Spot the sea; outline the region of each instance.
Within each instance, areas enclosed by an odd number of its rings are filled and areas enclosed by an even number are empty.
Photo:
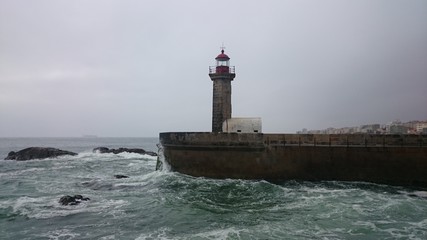
[[[158,152],[158,138],[0,138],[0,239],[53,239],[57,240],[80,239],[134,239],[138,240],[159,239],[364,239],[427,239],[427,190],[359,182],[322,181],[318,182],[290,181],[272,183],[262,180],[214,179],[193,177],[170,171],[166,163],[161,170],[156,171],[157,157],[132,153],[110,154],[93,153],[92,149],[98,147],[117,148],[121,147],[142,148],[146,150]],[[17,151],[31,146],[50,147],[76,152],[78,156],[65,156],[50,159],[25,161],[3,160],[10,151]],[[61,196],[78,194],[91,199],[80,204],[63,206],[58,202]],[[125,175],[130,178],[115,179],[114,175]],[[160,161],[164,161],[160,150]]]

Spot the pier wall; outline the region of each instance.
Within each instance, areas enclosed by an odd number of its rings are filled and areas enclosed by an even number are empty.
[[[200,176],[216,178],[232,178],[278,180],[325,180],[360,181],[398,185],[420,186],[427,187],[427,135],[378,135],[356,134],[347,135],[339,134],[335,135],[313,134],[266,134],[224,133],[160,133],[160,141],[163,146],[165,158],[173,170],[194,176]]]

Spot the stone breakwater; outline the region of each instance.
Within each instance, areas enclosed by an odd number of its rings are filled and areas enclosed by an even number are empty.
[[[427,135],[368,135],[364,134],[352,135],[298,134],[269,134],[221,133],[171,132],[169,133],[160,133],[160,141],[163,147],[165,161],[170,165],[172,170],[194,176],[201,176],[215,178],[263,179],[275,181],[282,180],[317,180],[361,181],[386,184],[427,187]]]

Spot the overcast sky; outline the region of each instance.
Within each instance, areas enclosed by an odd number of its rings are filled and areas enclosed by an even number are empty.
[[[208,75],[208,66],[213,65],[223,42],[231,64],[236,66],[236,77],[232,84],[233,117],[262,117],[264,132],[280,132],[293,133],[303,128],[314,129],[351,126],[373,123],[385,123],[395,120],[427,120],[427,0],[331,0],[265,1],[239,0],[194,1],[134,0],[118,1],[0,0],[0,137],[70,136],[95,135],[101,136],[134,137],[155,136],[164,131],[211,131],[212,83]]]

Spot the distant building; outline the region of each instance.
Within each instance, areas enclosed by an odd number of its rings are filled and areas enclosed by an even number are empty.
[[[364,133],[368,133],[372,134],[378,132],[376,131],[380,129],[380,124],[372,124],[368,125],[364,125],[360,126],[359,131],[359,132]]]
[[[305,128],[301,131],[296,132],[299,134],[303,133],[314,134],[427,134],[427,121],[411,121],[403,123],[399,120],[395,120],[387,124],[372,124],[362,125],[358,127],[329,128],[322,130],[308,130]]]
[[[415,126],[416,132],[419,133],[425,133],[427,130],[427,122],[418,122]]]
[[[391,124],[389,133],[392,134],[407,134],[409,128],[405,126],[401,125],[392,125]]]

